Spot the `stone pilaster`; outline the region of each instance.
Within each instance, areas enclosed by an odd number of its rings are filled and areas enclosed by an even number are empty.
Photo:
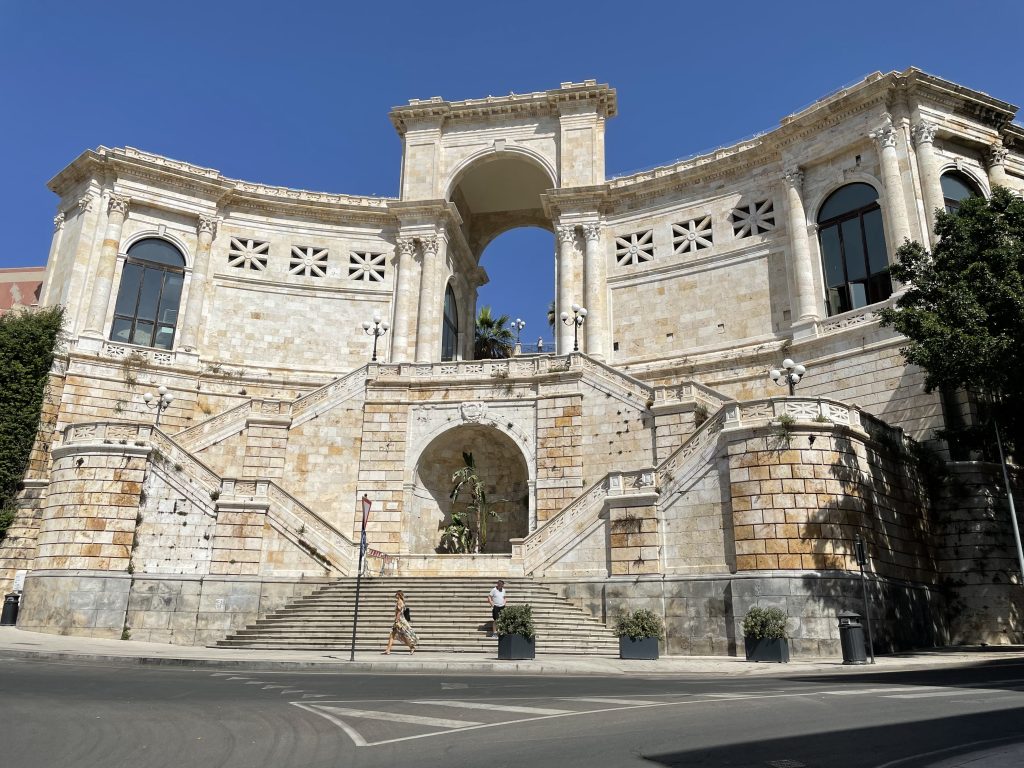
[[[437,334],[439,324],[437,280],[440,262],[443,258],[444,238],[436,236],[421,237],[422,263],[419,291],[419,304],[415,361],[419,363],[431,362],[435,355],[433,340]]]
[[[106,313],[109,302],[113,278],[123,225],[128,212],[130,198],[111,193],[108,204],[108,219],[101,250],[98,268],[93,282],[92,295],[86,326],[85,333],[99,339],[105,336]]]
[[[396,242],[396,252],[397,280],[395,296],[395,304],[392,329],[391,362],[407,362],[409,358],[409,341],[410,335],[409,322],[410,306],[414,282],[415,262],[415,243],[412,237],[399,237]]]
[[[200,216],[197,224],[198,245],[194,260],[187,302],[183,320],[180,327],[180,347],[189,351],[196,351],[198,334],[207,287],[212,242],[216,233],[217,221],[215,217]]]
[[[803,171],[796,166],[785,171],[784,175],[787,197],[788,221],[792,251],[793,286],[795,291],[794,326],[813,324],[820,320],[814,285],[812,264],[808,239],[806,216],[801,194],[804,175]]]
[[[890,235],[889,250],[892,255],[910,236],[910,229],[896,146],[898,133],[894,126],[890,115],[886,112],[881,126],[869,134],[878,146],[886,197],[888,220],[890,227]]]
[[[590,224],[583,227],[585,242],[585,280],[586,294],[585,303],[588,313],[584,327],[586,345],[584,350],[595,359],[602,360],[606,359],[606,331],[607,303],[605,299],[606,289],[606,266],[600,246],[601,238],[601,227],[597,224]]]
[[[573,350],[573,329],[562,322],[560,316],[562,312],[568,312],[571,316],[571,306],[574,301],[573,263],[576,236],[575,227],[561,225],[556,228],[558,240],[557,269],[556,336],[556,354],[566,354]]]
[[[1002,142],[997,142],[990,147],[985,157],[986,164],[990,185],[991,187],[999,186],[1010,188],[1010,184],[1005,169],[1005,162],[1009,151],[1003,146]]]
[[[925,121],[920,121],[913,126],[913,134],[921,179],[923,201],[925,209],[929,240],[934,239],[935,211],[944,209],[944,201],[941,186],[938,162],[934,149],[934,139],[937,128],[936,124]]]

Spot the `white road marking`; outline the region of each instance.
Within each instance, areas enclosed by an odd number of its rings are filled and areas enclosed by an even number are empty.
[[[326,712],[321,711],[309,705],[303,704],[299,702],[291,702],[293,705],[303,709],[326,719],[344,731],[352,740],[355,746],[360,747],[367,746],[367,743],[360,733],[343,721]]]
[[[655,701],[631,699],[624,699],[600,697],[573,697],[567,700],[573,701],[593,703],[643,706],[664,703]]]
[[[536,715],[550,715],[565,714],[573,710],[550,709],[546,708],[504,705],[481,702],[446,700],[414,700],[409,703],[421,705],[431,705],[458,708],[500,711]]]
[[[265,685],[264,681],[249,681],[244,684],[248,685]]]
[[[310,698],[325,698],[328,696],[325,694],[303,694],[302,697],[303,699]]]
[[[913,699],[960,696],[967,695],[983,695],[995,692],[991,689],[954,689],[952,690],[942,690],[923,693],[900,694],[883,696],[884,698],[905,699]]]
[[[830,691],[823,691],[823,695],[834,695],[838,696],[849,695],[855,695],[879,693],[907,693],[915,691],[934,690],[934,686],[891,687],[877,688],[849,689]]]
[[[249,678],[245,677],[231,676],[233,677],[228,677],[228,680],[249,680]]]
[[[263,690],[274,689],[281,689],[286,687],[287,686],[275,685],[271,684],[273,685],[265,685],[263,686]]]
[[[369,719],[412,724],[438,728],[457,729],[483,725],[479,722],[430,717],[383,711],[352,709],[332,706],[328,703],[317,703],[314,709],[323,710],[335,715],[364,719]]]

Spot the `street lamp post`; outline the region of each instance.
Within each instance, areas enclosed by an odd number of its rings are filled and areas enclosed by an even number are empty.
[[[784,371],[774,368],[770,370],[769,376],[776,384],[783,385],[788,385],[790,397],[795,395],[796,384],[800,382],[807,369],[804,365],[796,363],[790,358],[786,358],[782,364]]]
[[[350,661],[354,661],[359,609],[361,580],[364,559],[367,546],[366,529],[372,503],[367,494],[363,494],[361,501],[362,516],[357,575],[353,624],[350,652]]]
[[[512,328],[516,329],[516,343],[518,347],[521,343],[520,338],[521,332],[526,325],[526,322],[519,318],[517,318],[512,324]]]
[[[168,390],[166,386],[160,385],[157,390],[157,393],[147,392],[143,395],[143,399],[147,407],[155,407],[156,411],[155,426],[159,425],[160,418],[164,410],[166,410],[174,399],[174,396]]]
[[[373,316],[373,321],[363,321],[362,328],[367,335],[372,335],[374,339],[371,362],[377,362],[377,351],[378,339],[386,333],[390,329],[390,324],[386,321],[382,321],[380,314],[375,312]]]
[[[579,328],[585,321],[588,310],[584,307],[574,303],[571,307],[573,314],[571,318],[567,312],[563,311],[560,316],[562,322],[566,325],[572,325],[574,332],[574,352],[579,352],[578,341],[578,332]]]

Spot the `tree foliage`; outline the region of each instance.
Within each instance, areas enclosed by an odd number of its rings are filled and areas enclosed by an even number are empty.
[[[997,187],[989,200],[977,196],[964,200],[955,214],[939,213],[935,228],[938,240],[931,254],[916,242],[905,243],[897,252],[897,262],[891,266],[891,275],[909,287],[892,308],[882,310],[882,324],[890,325],[910,340],[902,351],[907,362],[920,366],[926,373],[925,389],[968,390],[989,399],[1001,426],[1018,447],[1023,446],[1024,408],[1024,201],[1013,196],[1008,190]]]
[[[478,472],[472,452],[463,452],[464,466],[452,474],[453,488],[450,495],[453,505],[451,516],[452,522],[445,526],[441,541],[441,548],[446,551],[457,553],[482,552],[486,547],[488,518],[500,519],[498,513],[489,503],[484,482]],[[454,504],[464,490],[469,490],[469,500],[464,514]],[[471,521],[475,521],[475,528],[470,525]]]
[[[509,315],[494,317],[489,306],[484,306],[479,311],[476,323],[475,334],[474,355],[476,359],[499,359],[511,357],[513,353],[515,344],[512,332],[507,326],[509,322]]]
[[[61,307],[32,311],[12,312],[0,316],[0,510],[10,511],[26,469],[39,424],[47,378],[61,334],[64,314]],[[8,514],[4,519],[13,517]]]

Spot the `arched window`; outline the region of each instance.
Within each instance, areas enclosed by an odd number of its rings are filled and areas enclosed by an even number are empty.
[[[157,238],[147,238],[137,242],[129,248],[123,269],[115,307],[110,339],[114,341],[164,349],[172,349],[183,281],[185,260],[180,251],[167,241]]]
[[[944,199],[945,212],[952,214],[957,212],[962,201],[972,196],[983,196],[983,193],[976,183],[968,176],[960,171],[951,170],[942,174],[940,181]]]
[[[458,313],[456,299],[452,287],[448,284],[445,295],[442,336],[442,361],[451,361],[456,360],[458,336]]]
[[[829,315],[834,315],[884,300],[892,294],[891,280],[888,274],[888,260],[881,211],[877,201],[877,191],[870,185],[863,183],[853,183],[840,188],[827,198],[821,208],[817,218],[826,290],[827,310]]]

